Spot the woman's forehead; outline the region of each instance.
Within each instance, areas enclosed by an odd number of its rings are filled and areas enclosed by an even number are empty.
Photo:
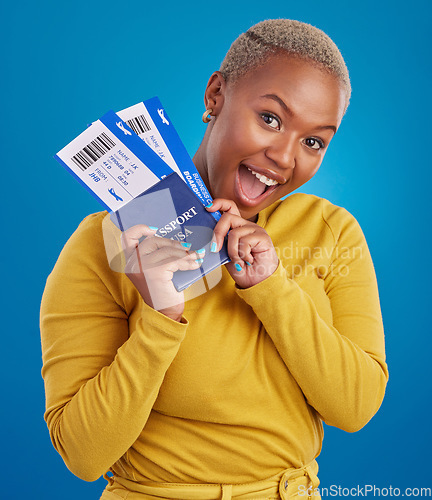
[[[286,56],[273,56],[261,65],[249,71],[230,87],[229,83],[226,90],[236,98],[262,100],[270,98],[276,102],[280,100],[287,108],[295,114],[307,111],[313,114],[328,116],[332,118],[343,114],[346,96],[343,86],[336,76],[325,70],[315,63],[308,60]]]

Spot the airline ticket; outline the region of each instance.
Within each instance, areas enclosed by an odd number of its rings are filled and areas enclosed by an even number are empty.
[[[172,173],[172,169],[129,128],[113,111],[109,111],[101,118],[92,124],[82,133],[55,155],[56,159],[66,167],[100,202],[109,211],[117,210],[167,176]]]

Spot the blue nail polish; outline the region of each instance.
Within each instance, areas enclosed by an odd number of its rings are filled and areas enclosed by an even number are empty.
[[[207,208],[211,208],[209,207],[213,206],[213,204],[214,203],[210,202],[204,207]]]
[[[199,264],[202,264],[203,263],[203,259],[197,259],[195,262]]]
[[[216,251],[217,253],[217,247],[216,242],[212,242],[211,247],[211,252],[215,253]]]
[[[246,261],[245,260],[246,265],[251,266],[252,264],[250,262]]]
[[[158,227],[150,226],[149,225],[149,229],[156,231],[159,229]]]
[[[186,248],[189,249],[191,248],[192,244],[190,243],[185,242],[181,242],[181,245]]]
[[[236,269],[239,273],[242,269],[242,266],[240,264],[236,263],[235,266]]]
[[[195,251],[198,253],[196,254],[201,254],[205,253],[205,248],[203,248],[202,249]]]

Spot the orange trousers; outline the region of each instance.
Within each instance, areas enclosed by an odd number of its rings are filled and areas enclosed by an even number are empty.
[[[118,476],[109,477],[105,476],[109,483],[99,500],[118,500],[122,499],[133,500],[159,500],[163,499],[188,500],[229,500],[233,499],[250,500],[270,500],[280,499],[285,500],[298,497],[306,499],[310,498],[317,499],[321,498],[317,489],[319,482],[317,475],[318,465],[315,460],[303,467],[287,469],[267,479],[254,482],[239,484],[194,484],[172,483],[161,483],[149,481],[141,482],[131,481]]]

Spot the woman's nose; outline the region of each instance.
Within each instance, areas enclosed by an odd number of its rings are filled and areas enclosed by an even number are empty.
[[[267,147],[265,152],[266,156],[270,159],[277,165],[279,169],[292,169],[295,167],[296,159],[297,142],[294,137],[281,136],[277,138]]]

